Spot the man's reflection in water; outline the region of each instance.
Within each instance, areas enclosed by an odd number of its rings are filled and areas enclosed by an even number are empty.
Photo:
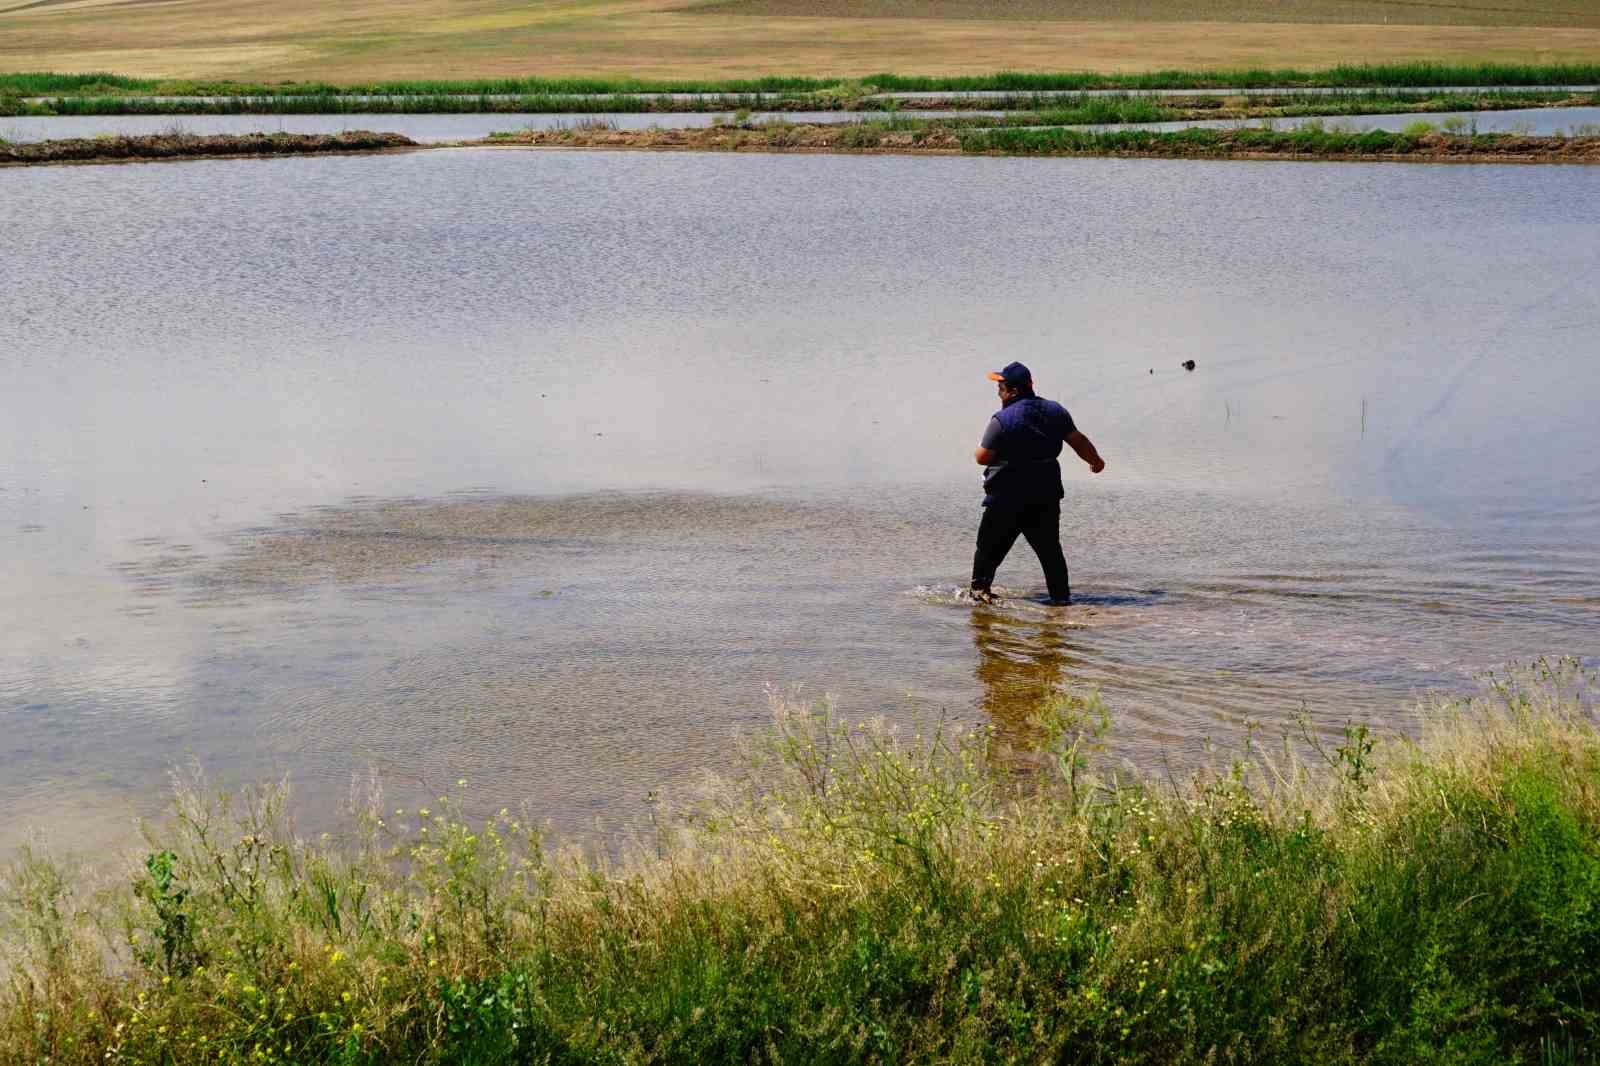
[[[1024,621],[980,606],[971,612],[971,626],[979,658],[974,672],[982,687],[981,703],[994,730],[990,756],[995,766],[1023,774],[1039,766],[1033,756],[1045,738],[1039,724],[1041,712],[1064,690],[1067,670],[1081,662],[1069,640],[1071,628],[1052,621]]]

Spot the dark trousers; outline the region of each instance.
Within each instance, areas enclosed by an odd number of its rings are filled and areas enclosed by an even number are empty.
[[[1000,565],[1020,535],[1024,537],[1037,556],[1043,569],[1051,599],[1065,601],[1070,599],[1069,574],[1060,541],[1059,528],[1060,505],[1058,499],[1045,499],[1019,501],[995,500],[985,506],[978,531],[971,587],[975,590],[988,590]]]

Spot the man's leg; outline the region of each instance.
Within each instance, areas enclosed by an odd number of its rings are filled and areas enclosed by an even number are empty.
[[[1059,526],[1060,507],[1057,501],[1052,500],[1034,504],[1026,513],[1020,530],[1037,556],[1043,569],[1050,597],[1055,602],[1070,603],[1070,586],[1068,568],[1060,541]]]
[[[996,572],[1021,531],[1017,509],[996,502],[984,508],[978,531],[971,586],[974,591],[989,591]]]

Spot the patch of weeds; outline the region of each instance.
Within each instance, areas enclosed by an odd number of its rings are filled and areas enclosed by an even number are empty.
[[[142,964],[169,977],[184,977],[191,973],[200,962],[190,915],[185,906],[189,893],[178,874],[179,857],[169,849],[149,853],[145,861],[145,873],[135,881],[135,896],[148,906],[153,916],[150,929],[153,935],[152,943],[135,945],[136,956]]]
[[[879,146],[882,140],[882,128],[876,125],[867,123],[850,123],[842,126],[835,135],[833,143],[837,147],[845,149],[865,149]]]
[[[619,128],[616,120],[597,115],[586,115],[573,119],[557,118],[548,127],[549,131],[567,134],[591,132],[613,131]],[[538,128],[531,123],[526,129],[537,132]]]
[[[763,133],[769,146],[782,148],[796,146],[802,141],[801,130],[795,124],[779,118],[765,120],[758,124],[756,129]]]
[[[1433,123],[1425,120],[1419,120],[1406,124],[1402,130],[1402,134],[1408,137],[1420,137],[1439,132],[1439,127]]]

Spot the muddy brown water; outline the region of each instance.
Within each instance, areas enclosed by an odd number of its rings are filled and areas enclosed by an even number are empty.
[[[847,715],[1014,725],[1023,709],[1052,687],[1096,686],[1106,695],[1117,756],[1151,770],[1236,744],[1253,721],[1270,736],[1303,712],[1330,735],[1349,719],[1402,727],[1419,692],[1470,688],[1477,672],[1532,655],[1600,652],[1600,452],[1594,431],[1600,174],[1588,168],[465,151],[362,158],[260,160],[0,172],[0,370],[0,788],[6,849],[34,830],[61,847],[129,844],[133,817],[160,809],[169,768],[192,756],[225,783],[289,776],[303,826],[332,826],[352,775],[374,766],[401,803],[464,780],[474,810],[526,802],[570,831],[636,822],[647,794],[729,766],[736,739],[767,721],[765,686],[833,697]],[[1009,603],[977,610],[959,598],[979,509],[972,450],[995,401],[984,371],[1015,358],[1032,365],[1043,393],[1065,401],[1110,462],[1099,478],[1069,463],[1063,523],[1079,604],[1064,612],[1035,603],[1042,579],[1024,547],[1000,571]]]

